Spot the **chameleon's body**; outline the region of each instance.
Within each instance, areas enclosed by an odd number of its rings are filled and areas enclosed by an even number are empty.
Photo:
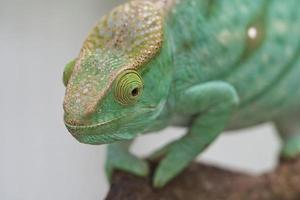
[[[93,30],[86,41],[78,58],[66,67],[64,79],[67,86],[66,97],[64,102],[66,127],[79,141],[92,144],[110,143],[119,140],[130,140],[140,133],[145,133],[163,128],[171,124],[189,126],[189,131],[185,136],[153,154],[152,158],[164,156],[154,175],[154,186],[161,187],[175,176],[219,135],[226,129],[233,129],[246,127],[269,121],[274,121],[284,141],[283,155],[287,157],[296,156],[300,151],[300,16],[298,0],[276,1],[224,1],[190,0],[174,2],[170,0],[150,0],[148,1],[134,1],[118,8],[101,21]],[[114,168],[126,170],[138,175],[147,175],[148,169],[145,162],[128,153],[128,143],[111,144],[108,150],[107,172],[109,176]]]

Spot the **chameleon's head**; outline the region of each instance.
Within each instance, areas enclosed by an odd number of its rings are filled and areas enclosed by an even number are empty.
[[[66,93],[64,101],[64,107],[65,113],[64,118],[65,124],[68,129],[76,139],[83,143],[98,144],[109,143],[118,140],[123,140],[132,139],[136,134],[144,131],[159,114],[163,108],[168,91],[170,83],[167,72],[164,68],[168,61],[168,56],[164,54],[162,18],[160,14],[151,3],[140,1],[133,1],[115,9],[101,20],[92,30],[84,44],[79,56],[74,63],[74,67],[68,67],[69,73],[65,73]]]

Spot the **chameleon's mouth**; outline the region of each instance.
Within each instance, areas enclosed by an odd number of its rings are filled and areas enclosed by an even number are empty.
[[[92,129],[102,126],[106,125],[117,120],[121,118],[120,116],[120,118],[116,118],[106,121],[100,122],[93,124],[87,125],[73,124],[69,123],[65,120],[64,122],[66,126],[70,131],[70,129],[73,130],[83,130]]]
[[[79,142],[87,144],[105,144],[113,142],[117,140],[119,139],[117,137],[116,139],[113,132],[110,128],[114,122],[116,122],[120,120],[122,120],[120,116],[119,118],[114,118],[110,120],[100,122],[92,124],[85,125],[75,124],[71,124],[65,121],[65,125],[74,138],[76,138]],[[123,140],[120,136],[119,140]]]

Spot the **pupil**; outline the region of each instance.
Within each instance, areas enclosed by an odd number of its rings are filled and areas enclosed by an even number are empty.
[[[131,93],[133,97],[134,96],[137,96],[139,92],[138,88],[134,88]]]

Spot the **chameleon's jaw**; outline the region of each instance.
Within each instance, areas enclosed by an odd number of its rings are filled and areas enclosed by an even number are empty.
[[[113,139],[108,136],[112,133],[109,131],[108,127],[110,127],[113,122],[115,122],[121,118],[116,118],[106,121],[99,122],[97,123],[84,125],[80,124],[68,123],[66,120],[64,121],[65,125],[68,130],[78,141],[82,143],[93,144],[104,144],[113,142],[116,140],[111,140]]]
[[[153,115],[151,113],[156,109],[152,108],[148,108],[146,109],[140,109],[140,112],[137,112],[129,116],[127,115],[120,117],[113,118],[105,121],[101,121],[96,123],[90,124],[74,123],[74,121],[70,121],[65,117],[65,125],[68,130],[79,142],[87,144],[105,144],[110,143],[121,140],[130,140],[134,138],[136,134],[142,132],[142,127],[137,127],[134,122],[140,119],[140,116],[150,116]],[[148,124],[147,117],[142,121],[138,124]]]
[[[119,119],[118,118],[107,121],[89,125],[72,125],[65,122],[65,125],[70,133],[76,138],[79,142],[87,144],[95,144],[93,145],[100,144],[105,144],[114,142],[118,140],[130,139],[132,138],[124,138],[120,137],[116,138],[116,134],[112,133],[115,131],[111,130],[111,125],[112,123],[117,121]]]

